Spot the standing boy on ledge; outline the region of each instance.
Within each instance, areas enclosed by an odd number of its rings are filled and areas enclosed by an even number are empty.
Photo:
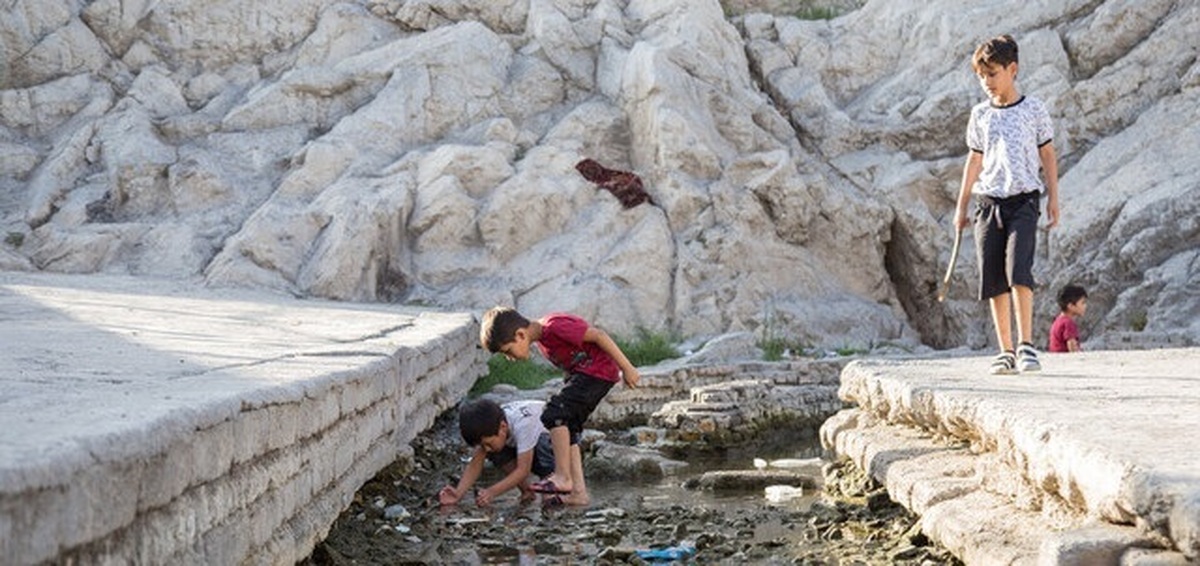
[[[1057,166],[1053,144],[1053,125],[1045,105],[1037,98],[1021,95],[1016,86],[1018,70],[1018,46],[1011,36],[1003,35],[984,42],[975,51],[971,60],[972,67],[989,99],[971,110],[966,139],[969,150],[956,209],[955,228],[960,231],[973,221],[967,211],[971,195],[979,198],[973,217],[980,277],[980,300],[988,300],[1000,351],[991,364],[991,374],[1009,374],[1039,371],[1041,367],[1033,343],[1033,265],[1041,195],[1046,195],[1047,228],[1055,227],[1059,215]],[[1020,344],[1014,351],[1012,332],[1012,316],[1014,309]]]

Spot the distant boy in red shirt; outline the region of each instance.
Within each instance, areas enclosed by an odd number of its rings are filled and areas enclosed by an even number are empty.
[[[575,490],[576,486],[583,486],[582,458],[578,444],[584,423],[613,385],[623,379],[627,387],[636,387],[641,375],[608,334],[576,316],[564,313],[551,313],[535,321],[528,320],[513,308],[495,307],[484,314],[481,324],[480,344],[489,352],[503,354],[511,359],[522,360],[529,359],[531,345],[536,343],[543,357],[567,373],[565,386],[547,402],[541,418],[550,435],[554,453],[555,469],[552,475],[530,486],[534,492],[560,494],[562,503],[584,506],[590,502],[585,489]]]
[[[1076,319],[1083,316],[1087,309],[1087,294],[1084,288],[1076,285],[1067,285],[1060,291],[1057,300],[1061,312],[1053,322],[1050,333],[1049,351],[1058,353],[1075,352],[1081,351],[1078,328],[1076,324]]]

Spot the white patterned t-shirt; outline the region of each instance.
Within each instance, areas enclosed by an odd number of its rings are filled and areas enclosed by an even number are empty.
[[[506,446],[514,447],[519,455],[535,448],[542,433],[548,432],[540,419],[545,405],[544,401],[530,400],[508,402],[502,405],[509,428]]]
[[[982,170],[972,190],[973,194],[999,198],[1005,198],[1028,192],[1044,192],[1044,184],[1040,169],[1039,148],[1053,140],[1053,125],[1046,106],[1036,97],[1024,96],[1012,105],[997,107],[987,100],[972,108],[966,136],[969,149],[982,154]]]

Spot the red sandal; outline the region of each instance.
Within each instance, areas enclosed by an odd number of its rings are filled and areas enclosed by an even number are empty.
[[[570,494],[571,490],[564,490],[559,488],[552,480],[545,479],[529,485],[531,490],[538,493],[549,494]]]

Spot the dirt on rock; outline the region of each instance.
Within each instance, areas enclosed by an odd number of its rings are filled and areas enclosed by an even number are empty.
[[[675,490],[673,495],[634,479],[622,484],[611,479],[588,481],[593,503],[585,508],[545,507],[536,501],[520,502],[515,493],[485,508],[468,501],[447,508],[437,505],[436,490],[456,479],[466,455],[453,415],[447,415],[413,443],[414,458],[396,461],[363,486],[310,557],[301,562],[306,566],[332,566],[378,564],[647,564],[637,551],[674,551],[686,563],[791,564],[831,565],[854,564],[960,565],[948,551],[932,545],[920,531],[917,518],[889,499],[886,493],[850,465],[825,465],[825,490],[801,504],[768,504],[760,494],[736,494],[723,498]],[[500,476],[485,474],[481,482],[490,483]]]

